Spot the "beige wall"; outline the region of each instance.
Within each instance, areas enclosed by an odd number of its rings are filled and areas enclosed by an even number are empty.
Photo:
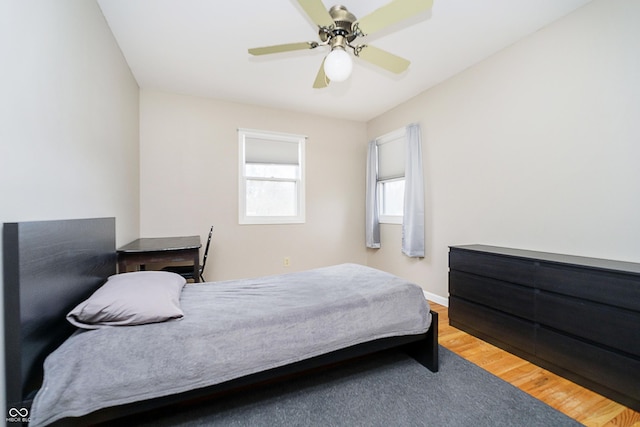
[[[221,280],[287,272],[346,262],[365,263],[364,238],[364,212],[365,124],[195,97],[143,90],[140,98],[141,202],[141,236],[200,235],[204,243],[210,224],[214,226],[214,237],[205,275],[206,280]],[[306,135],[306,223],[286,225],[238,225],[238,127]],[[282,265],[285,255],[291,258],[291,266],[286,268]]]
[[[83,0],[57,0],[53,2],[26,2],[15,0],[0,2],[0,39],[2,56],[0,72],[0,222],[9,222],[111,216],[116,216],[118,244],[137,237],[139,216],[138,169],[138,87],[95,2]],[[4,367],[0,372],[0,414],[6,414],[4,393]],[[2,258],[0,246],[0,272]],[[4,366],[3,355],[0,362]]]
[[[640,166],[640,97],[639,2],[631,0],[596,0],[548,27],[373,120],[367,124],[368,138],[375,137],[415,121],[422,124],[427,210],[426,215],[427,257],[417,262],[400,254],[400,225],[382,225],[382,250],[368,250],[367,263],[415,281],[428,291],[447,297],[448,245],[478,243],[640,262]]]

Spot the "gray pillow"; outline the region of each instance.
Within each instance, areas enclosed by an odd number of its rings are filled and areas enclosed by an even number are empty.
[[[107,326],[125,326],[161,322],[172,319],[179,319],[183,317],[183,313],[180,307],[179,298],[186,281],[182,276],[174,273],[158,271],[141,271],[114,275],[108,278],[107,282],[97,290],[87,299],[74,308],[67,316],[67,320],[72,324],[80,328],[89,329],[97,329]]]

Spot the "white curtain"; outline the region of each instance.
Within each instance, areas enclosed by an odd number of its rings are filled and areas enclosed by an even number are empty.
[[[365,234],[366,242],[366,247],[371,248],[380,248],[380,230],[378,214],[377,193],[377,146],[375,141],[370,141],[368,147],[366,173],[366,214],[365,218],[366,224]]]
[[[411,124],[406,127],[405,176],[404,215],[402,229],[402,252],[410,257],[425,257],[424,202],[424,183],[422,163],[421,142],[421,132],[419,124]]]

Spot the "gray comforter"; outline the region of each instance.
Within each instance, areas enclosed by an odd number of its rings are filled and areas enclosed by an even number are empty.
[[[429,307],[419,287],[395,276],[353,263],[302,272],[244,280],[187,285],[183,290],[180,302],[185,315],[182,320],[138,326],[114,327],[77,332],[46,359],[44,384],[35,399],[31,412],[31,426],[45,425],[63,417],[80,416],[102,408],[158,397],[216,384],[253,373],[288,364],[363,342],[390,336],[417,334],[427,331],[431,322]]]

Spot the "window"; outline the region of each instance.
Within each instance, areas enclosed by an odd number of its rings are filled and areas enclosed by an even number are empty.
[[[239,129],[239,171],[240,177],[239,190],[239,224],[268,224],[301,223],[305,222],[304,197],[304,156],[305,140],[304,136],[243,129]]]
[[[388,223],[401,224],[403,218],[404,202],[405,172],[405,145],[406,129],[403,128],[376,139],[377,152],[378,152],[377,194],[379,217],[380,223]]]

